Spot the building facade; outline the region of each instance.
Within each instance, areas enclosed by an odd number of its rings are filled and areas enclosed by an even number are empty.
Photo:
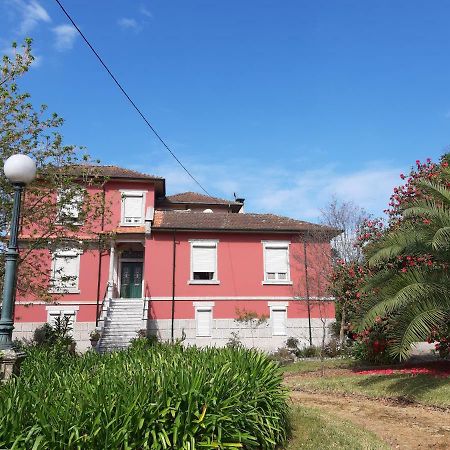
[[[232,338],[248,345],[271,351],[283,346],[289,337],[298,338],[301,345],[318,344],[329,323],[334,320],[334,303],[327,295],[327,281],[331,254],[329,241],[337,232],[315,224],[269,214],[252,214],[244,212],[244,202],[241,198],[230,201],[189,192],[166,197],[165,179],[111,166],[99,166],[99,171],[104,180],[100,185],[86,187],[86,195],[101,194],[106,206],[104,216],[92,225],[94,233],[87,233],[77,205],[65,206],[64,215],[72,219],[72,226],[63,245],[52,246],[50,241],[46,251],[52,302],[24,290],[17,291],[14,338],[31,338],[35,328],[58,317],[69,317],[73,327],[73,334],[81,351],[89,346],[89,333],[97,327],[101,333],[99,348],[107,349],[124,347],[141,328],[163,340],[182,339],[187,344],[224,346]],[[21,230],[22,246],[27,246],[27,230]]]

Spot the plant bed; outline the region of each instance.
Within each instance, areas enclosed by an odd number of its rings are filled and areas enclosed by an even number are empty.
[[[22,376],[0,388],[0,448],[67,449],[97,449],[101,448],[130,449],[169,449],[220,448],[273,449],[285,441],[288,433],[287,391],[281,386],[282,374],[276,363],[257,351],[244,349],[184,348],[179,345],[156,345],[149,348],[143,348],[101,355],[91,351],[79,356],[56,351],[31,348],[22,368]]]

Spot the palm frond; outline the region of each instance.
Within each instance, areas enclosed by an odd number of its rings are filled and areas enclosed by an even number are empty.
[[[409,224],[405,224],[405,226],[398,230],[392,232],[383,237],[377,245],[372,248],[368,255],[369,266],[374,267],[386,261],[394,258],[403,254],[411,254],[426,253],[431,250],[431,241],[434,235],[434,231],[426,227],[421,228],[413,226]]]
[[[425,341],[430,332],[438,325],[445,322],[447,311],[437,302],[430,300],[423,303],[411,305],[403,310],[398,317],[398,320],[390,338],[389,352],[392,356],[401,358],[401,360],[406,359],[410,356],[411,348],[414,343]]]
[[[450,226],[448,227],[444,227],[437,230],[434,236],[433,235],[432,245],[434,249],[439,251],[446,250],[450,248]]]
[[[450,189],[446,187],[443,183],[427,180],[422,180],[418,182],[418,186],[429,194],[435,199],[445,204],[450,205]]]
[[[429,219],[432,223],[432,225],[440,227],[450,225],[450,210],[441,206],[432,200],[422,200],[413,203],[410,207],[405,209],[403,212],[403,218],[409,219],[417,217]]]
[[[450,309],[450,280],[448,274],[440,271],[434,271],[417,268],[406,273],[396,274],[392,276],[376,295],[378,296],[378,302],[367,311],[362,318],[358,328],[361,330],[374,324],[378,316],[385,317],[411,304],[416,305],[429,301],[441,302],[442,308],[446,307]]]

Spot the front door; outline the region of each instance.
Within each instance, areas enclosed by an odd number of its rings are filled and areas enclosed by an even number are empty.
[[[121,267],[121,277],[120,298],[142,298],[142,276],[143,262],[122,262]]]

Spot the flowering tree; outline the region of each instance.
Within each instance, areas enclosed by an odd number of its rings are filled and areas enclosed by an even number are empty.
[[[367,269],[364,263],[355,261],[349,262],[339,259],[334,263],[331,275],[330,290],[331,295],[336,299],[336,317],[340,320],[339,329],[340,331],[339,338],[341,346],[345,344],[345,334],[352,332],[358,317],[360,317],[365,296],[361,291],[361,287],[367,274]]]
[[[368,299],[364,302],[364,312],[360,325],[360,330],[373,326],[379,318],[395,318],[396,324],[389,332],[389,350],[392,355],[403,359],[408,357],[412,343],[425,340],[437,328],[445,326],[450,308],[450,277],[448,269],[450,260],[450,172],[449,167],[450,154],[442,156],[439,165],[428,159],[424,164],[416,160],[416,166],[407,177],[402,174],[401,178],[406,180],[405,185],[395,188],[387,213],[389,218],[388,227],[369,227],[360,242],[363,247],[368,260],[370,275],[363,286]]]
[[[48,285],[50,279],[48,247],[50,242],[55,248],[66,239],[69,231],[75,232],[79,229],[78,225],[66,219],[61,212],[70,209],[75,201],[80,211],[79,221],[84,221],[83,230],[84,235],[91,233],[91,226],[105,212],[101,196],[87,196],[84,187],[96,182],[96,169],[91,165],[85,164],[91,160],[81,149],[71,145],[65,145],[59,130],[64,120],[56,114],[48,114],[45,104],[38,109],[32,105],[30,94],[20,92],[18,81],[29,69],[33,61],[31,46],[31,40],[27,39],[20,49],[13,43],[14,57],[4,56],[0,68],[0,166],[11,154],[20,153],[28,155],[36,161],[38,176],[35,182],[26,188],[21,224],[22,234],[26,229],[27,241],[22,240],[19,266],[18,289],[30,292],[43,299],[49,298]],[[12,212],[12,186],[5,177],[0,177],[0,233],[7,236]],[[2,284],[4,264],[0,264],[0,284]],[[58,202],[55,193],[59,191]],[[4,256],[0,250],[0,259]]]
[[[345,344],[345,333],[351,330],[355,315],[361,302],[360,286],[365,272],[362,247],[357,245],[358,233],[367,221],[368,213],[352,202],[347,201],[339,202],[336,198],[332,198],[326,207],[321,210],[322,223],[341,232],[331,240],[334,256],[330,270],[326,275],[330,293],[336,300],[336,319],[339,324],[339,339],[341,347]]]

